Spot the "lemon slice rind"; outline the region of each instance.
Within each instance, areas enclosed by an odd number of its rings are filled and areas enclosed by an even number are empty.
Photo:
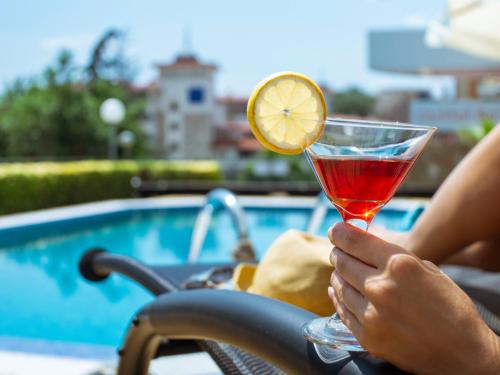
[[[247,117],[253,134],[262,145],[268,149],[283,154],[298,154],[304,151],[308,146],[316,141],[322,134],[326,117],[326,106],[324,97],[320,88],[313,80],[301,74],[292,72],[280,72],[268,77],[259,83],[254,90],[248,102],[247,111]]]

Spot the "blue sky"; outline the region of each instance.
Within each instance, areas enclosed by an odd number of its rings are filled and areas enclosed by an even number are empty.
[[[4,0],[0,8],[0,88],[17,77],[34,75],[54,59],[56,51],[65,46],[74,51],[79,62],[88,60],[90,47],[100,34],[110,27],[122,28],[128,32],[128,52],[139,68],[138,83],[146,83],[155,77],[154,63],[170,61],[182,48],[182,34],[185,29],[191,29],[193,50],[205,61],[217,63],[220,67],[217,79],[217,91],[219,95],[247,95],[260,79],[271,73],[282,70],[294,70],[307,74],[316,79],[328,82],[333,88],[340,89],[355,85],[373,92],[385,89],[425,87],[435,91],[451,83],[446,79],[402,76],[371,71],[368,66],[367,35],[368,30],[424,27],[430,21],[442,17],[445,10],[445,0],[309,0],[305,1],[265,0],[244,1],[234,0],[120,1]]]

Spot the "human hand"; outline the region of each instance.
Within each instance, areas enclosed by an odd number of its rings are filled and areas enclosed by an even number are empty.
[[[409,238],[410,232],[404,232],[392,230],[386,228],[380,225],[372,224],[369,227],[368,231],[374,235],[388,242],[404,247],[407,240]]]
[[[430,262],[422,261],[413,254],[396,245],[386,242],[371,234],[344,223],[339,223],[329,230],[329,237],[334,246],[330,259],[335,268],[331,278],[331,286],[328,291],[340,316],[366,350],[404,370],[419,374],[500,374],[500,339],[483,322],[470,298],[448,277]]]

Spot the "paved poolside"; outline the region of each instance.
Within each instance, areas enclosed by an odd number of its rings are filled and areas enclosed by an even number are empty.
[[[109,375],[115,374],[116,368],[116,363],[94,360],[55,356],[51,356],[18,352],[0,351],[0,375],[31,375],[35,374],[44,375]],[[150,374],[158,375],[165,374],[188,375],[220,375],[221,373],[219,369],[206,353],[196,353],[162,358],[153,361],[150,370]]]

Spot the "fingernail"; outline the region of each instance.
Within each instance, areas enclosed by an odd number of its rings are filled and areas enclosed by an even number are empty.
[[[328,292],[328,296],[332,299],[334,298],[334,292],[333,287],[328,287],[327,292]]]
[[[422,260],[423,264],[430,270],[438,272],[442,272],[442,271],[436,264],[432,262],[427,260]]]

